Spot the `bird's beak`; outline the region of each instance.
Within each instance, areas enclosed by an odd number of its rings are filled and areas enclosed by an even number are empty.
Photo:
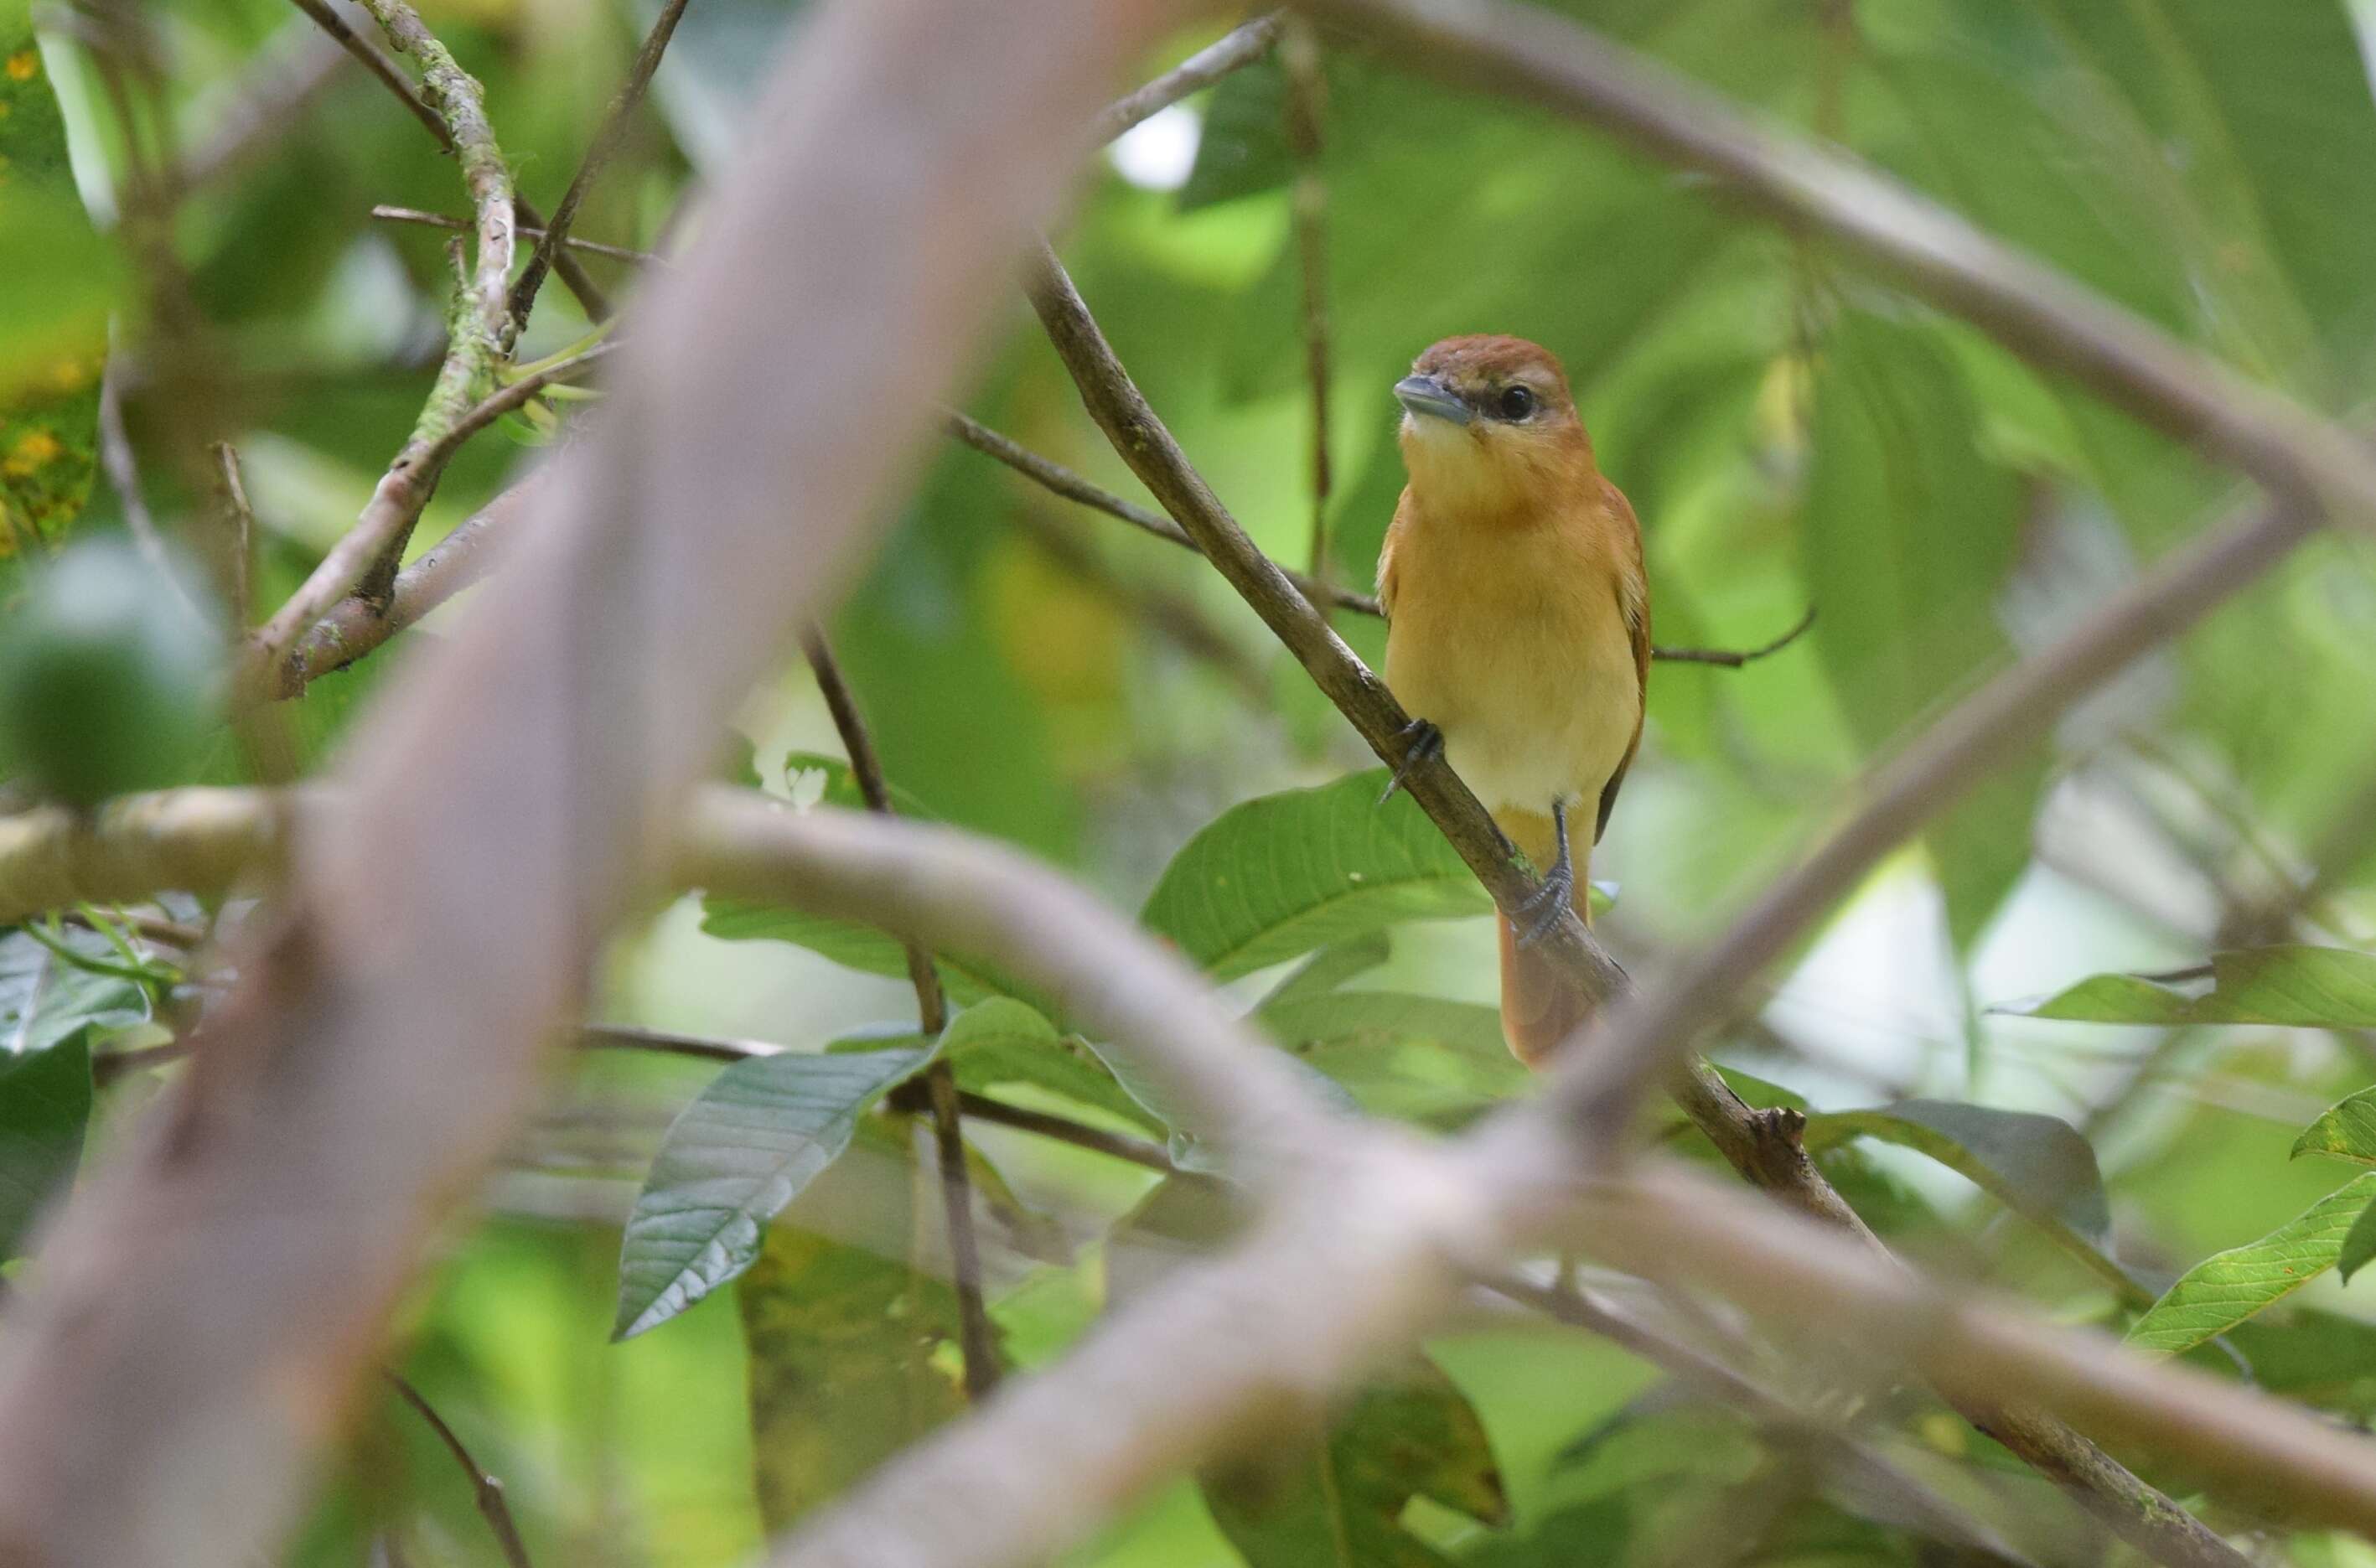
[[[1473,416],[1470,408],[1448,389],[1438,377],[1414,374],[1395,385],[1394,395],[1411,415],[1442,419],[1461,426],[1469,423]]]

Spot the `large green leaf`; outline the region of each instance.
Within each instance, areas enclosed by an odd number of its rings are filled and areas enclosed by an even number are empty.
[[[30,1226],[51,1195],[71,1179],[79,1161],[93,1099],[88,1027],[38,1052],[0,1056],[0,1260],[17,1255]]]
[[[1136,1123],[1146,1131],[1161,1133],[1164,1124],[1117,1081],[1097,1051],[1078,1037],[1063,1034],[1037,1010],[1011,997],[991,996],[966,1007],[949,1021],[940,1045],[960,1087],[979,1091],[1024,1083]],[[837,1041],[830,1049],[837,1051],[878,1049],[894,1041],[877,1037]],[[903,1040],[914,1043],[918,1038],[909,1031]]]
[[[1805,1134],[1808,1148],[1816,1151],[1847,1137],[1866,1136],[1916,1149],[1959,1173],[2042,1228],[2090,1266],[2126,1286],[2127,1279],[2105,1254],[2110,1241],[2110,1213],[2095,1151],[2078,1131],[2059,1118],[1958,1102],[1915,1099],[1874,1109],[1812,1115]]]
[[[1986,668],[2009,657],[2012,649],[1994,615],[1994,601],[2013,565],[2025,496],[2018,477],[1978,446],[1978,411],[1963,374],[1937,330],[1849,310],[1828,333],[1815,380],[1812,449],[1802,532],[1810,590],[1824,611],[1813,636],[1848,723],[1870,749],[1895,743]],[[1947,814],[1930,839],[1957,945],[1967,946],[2025,866],[2043,762],[2035,759]]]
[[[2187,1271],[2128,1331],[2127,1342],[2148,1351],[2176,1354],[2205,1342],[2294,1292],[2337,1263],[2346,1238],[2376,1194],[2376,1170],[2356,1177],[2288,1222],[2252,1242],[2217,1253]]]
[[[1265,1002],[1255,1019],[1298,1058],[1346,1088],[1365,1111],[1377,1115],[1432,1122],[1460,1118],[1490,1105],[1528,1092],[1533,1077],[1507,1049],[1498,1011],[1489,1005],[1400,992],[1345,990]]]
[[[99,239],[77,196],[59,107],[29,23],[0,18],[0,275],[9,281],[0,291],[0,557],[13,554],[31,540],[56,540],[84,506],[95,471],[98,386],[115,276],[112,249]]]
[[[2296,1156],[2308,1152],[2324,1153],[2376,1166],[2376,1087],[2351,1095],[2325,1111],[2297,1138],[2291,1152]]]
[[[1382,806],[1377,802],[1388,777],[1383,769],[1360,773],[1327,785],[1260,797],[1231,808],[1192,837],[1167,868],[1141,914],[1144,922],[1216,979],[1230,979],[1409,920],[1458,917],[1490,912],[1492,905],[1473,874],[1415,803],[1400,793]]]
[[[2346,1233],[2339,1250],[2337,1264],[2339,1276],[2346,1283],[2372,1258],[2376,1258],[2376,1203],[2362,1210]]]
[[[939,1423],[962,1413],[965,1396],[945,1348],[959,1339],[957,1305],[947,1283],[912,1265],[908,1253],[916,1183],[898,1169],[854,1170],[848,1164],[827,1173],[792,1211],[771,1226],[756,1262],[735,1287],[747,1346],[754,1462],[760,1517],[768,1535],[778,1534]],[[866,1215],[865,1234],[882,1239],[876,1247],[849,1238],[853,1213]],[[831,1233],[802,1221],[814,1215],[818,1226],[836,1221]]]
[[[0,1051],[12,1055],[36,1054],[54,1047],[87,1028],[102,1032],[139,1024],[148,1016],[148,998],[139,983],[120,974],[77,965],[21,929],[0,935]],[[120,961],[103,937],[89,932],[66,928],[51,940],[94,964],[108,965]]]
[[[2346,949],[2301,944],[2224,951],[2212,956],[2208,989],[2198,980],[2174,981],[2126,974],[2097,975],[2038,1003],[1999,1009],[2041,1018],[2130,1025],[2253,1024],[2346,1028],[2376,1027],[2376,956]]]
[[[847,1147],[866,1108],[932,1059],[929,1050],[892,1050],[849,1054],[784,1052],[736,1062],[715,1078],[671,1124],[624,1230],[613,1337],[630,1338],[674,1316],[750,1266],[759,1251],[763,1227]]]

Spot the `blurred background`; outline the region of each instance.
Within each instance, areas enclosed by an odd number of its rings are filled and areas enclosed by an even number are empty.
[[[1659,644],[1752,648],[1818,612],[1807,636],[1740,668],[1659,663],[1642,750],[1592,870],[1612,899],[1599,929],[1638,976],[1706,936],[1856,801],[1858,778],[1989,674],[2073,624],[2170,547],[2252,501],[2215,466],[1862,275],[1818,242],[1734,216],[1705,186],[1545,115],[1441,88],[1323,33],[1316,156],[1289,137],[1289,77],[1275,53],[1129,132],[1084,170],[1059,248],[1125,362],[1235,516],[1275,557],[1365,590],[1402,479],[1389,388],[1420,349],[1455,331],[1534,337],[1564,360],[1600,457],[1644,519]],[[1718,1059],[1828,1111],[1925,1097],[2062,1118],[2092,1144],[2121,1260],[2153,1283],[2273,1229],[2354,1173],[2288,1151],[2325,1105],[2370,1083],[2370,1039],[2352,1028],[2046,1022],[2023,1010],[2097,973],[2175,969],[2270,943],[2364,948],[2376,926],[2376,581],[2365,543],[2324,539],[2078,708],[2043,745],[1891,860],[1783,970]],[[10,464],[8,591],[46,547],[124,527],[125,489],[97,459],[95,365],[107,334],[144,504],[170,535],[214,504],[202,444],[233,443],[253,506],[255,615],[277,606],[353,519],[417,416],[443,347],[448,234],[373,208],[465,216],[458,171],[398,101],[276,0],[0,7],[13,103],[52,89],[71,160],[0,118],[0,456]],[[2376,6],[2304,0],[1562,0],[1557,7],[1779,119],[1830,137],[2191,342],[2317,408],[2351,415],[2376,384]],[[786,1517],[953,1406],[940,1289],[911,1259],[913,1130],[870,1122],[757,1274],[643,1336],[610,1345],[622,1224],[670,1122],[719,1064],[646,1051],[582,1056],[406,1308],[403,1369],[508,1491],[537,1562],[682,1568],[742,1562],[764,1538],[757,1495]],[[1238,803],[1375,764],[1215,573],[950,441],[927,451],[896,529],[829,629],[893,782],[921,812],[1020,844],[1135,910],[1194,835]],[[1688,1522],[1731,1515],[1772,1458],[1751,1426],[1675,1396],[1650,1366],[1586,1336],[1503,1324],[1432,1346],[1486,1443],[1500,1512],[1404,1487],[1389,1562],[1693,1562]],[[915,1029],[915,1001],[894,960],[706,914],[690,896],[623,930],[599,982],[604,1020],[800,1050]],[[581,258],[618,294],[701,232],[705,186],[748,125],[754,89],[802,24],[798,0],[693,0],[626,143],[575,232],[657,259]],[[1058,1356],[1107,1301],[1154,1174],[996,1126],[977,1128],[996,1320],[1018,1366]],[[422,15],[479,79],[523,193],[557,201],[657,6],[643,0],[422,0]],[[333,1470],[292,1563],[502,1562],[438,1436],[391,1396]],[[2098,1322],[2120,1303],[1967,1180],[1910,1148],[1841,1141],[1833,1173],[1895,1241]],[[1447,1125],[1527,1087],[1467,1009],[1320,1062],[1369,1107]],[[1124,496],[1144,497],[1090,423],[1018,297],[984,346],[969,412]],[[2258,1375],[2359,1423],[2376,1408],[2370,1289],[2327,1277],[2251,1326]],[[1496,984],[1489,919],[1396,923],[1355,988],[1490,1006]],[[1071,1562],[1116,1568],[1270,1561],[1184,1480]],[[813,796],[840,743],[805,665],[791,659],[741,724],[762,787]],[[1816,1497],[1752,1532],[1741,1561],[1957,1562],[1887,1520]],[[412,548],[424,551],[560,440],[549,413],[482,436],[450,468]],[[1294,189],[1300,177],[1324,192],[1328,489],[1320,560]],[[1951,1414],[1924,1407],[1882,1421],[1911,1458],[2080,1530]],[[289,705],[298,767],[315,767],[410,642],[470,609],[469,597]],[[837,1388],[878,1329],[899,1372],[931,1384],[895,1410]],[[2376,1551],[2256,1520],[2265,1561],[2365,1565]],[[564,290],[547,287],[517,358],[579,343],[590,326]],[[93,1154],[161,1079],[106,1080]],[[183,778],[253,778],[239,747],[218,741]],[[1374,666],[1384,628],[1348,611],[1337,629]],[[1226,30],[1216,21],[1143,63],[1150,76]],[[1042,1086],[1014,1098],[1127,1128]],[[1269,968],[1230,981],[1250,1005],[1279,978]]]

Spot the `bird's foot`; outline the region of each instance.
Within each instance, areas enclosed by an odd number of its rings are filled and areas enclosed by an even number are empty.
[[[1556,857],[1538,889],[1519,906],[1516,913],[1527,921],[1515,938],[1520,947],[1531,947],[1547,936],[1572,905],[1575,886],[1564,802],[1554,800],[1551,809],[1558,847]]]
[[[1438,726],[1424,719],[1414,719],[1398,733],[1405,745],[1404,757],[1377,802],[1381,807],[1404,785],[1407,776],[1415,768],[1443,754],[1444,743],[1443,735]]]

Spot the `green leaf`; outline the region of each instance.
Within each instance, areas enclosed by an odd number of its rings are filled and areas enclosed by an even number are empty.
[[[1996,1009],[2036,1017],[2086,1022],[2170,1027],[2186,1025],[2248,1024],[2346,1028],[2376,1027],[2376,956],[2347,949],[2305,945],[2280,945],[2215,953],[2208,990],[2199,980],[2171,981],[2128,974],[2097,975],[2038,1003]]]
[[[1384,932],[1377,931],[1320,949],[1283,978],[1260,1004],[1265,1009],[1301,999],[1330,992],[1388,961],[1392,947]]]
[[[88,499],[95,470],[98,388],[117,268],[113,249],[100,239],[79,202],[68,160],[64,121],[29,22],[0,18],[0,275],[10,281],[0,292],[0,556],[14,555],[32,540],[52,543],[63,536]]]
[[[2372,1258],[2376,1258],[2376,1203],[2362,1209],[2346,1233],[2339,1250],[2337,1264],[2339,1277],[2346,1283]]]
[[[1997,593],[2011,571],[2025,498],[2017,477],[1978,446],[1978,409],[1940,332],[1850,310],[1828,331],[1817,375],[1803,532],[1810,593],[1824,609],[1813,636],[1846,719],[1869,749],[1887,747],[2012,648],[1993,612]],[[1951,812],[1929,836],[1957,946],[1967,947],[2026,865],[2043,764],[2037,758]]]
[[[72,1179],[80,1158],[92,1104],[89,1028],[85,1025],[46,1049],[30,1053],[0,1056],[0,1260],[18,1255],[31,1224],[49,1197]]]
[[[136,980],[65,962],[51,948],[20,929],[0,935],[0,1051],[13,1056],[38,1055],[86,1028],[104,1032],[144,1022],[149,1015],[147,994]],[[117,958],[101,935],[69,927],[52,940],[98,964]]]
[[[1403,1526],[1402,1511],[1419,1496],[1487,1524],[1506,1524],[1509,1512],[1497,1466],[1478,1415],[1453,1382],[1431,1362],[1415,1359],[1390,1380],[1366,1388],[1317,1436],[1202,1475],[1202,1491],[1216,1523],[1252,1568],[1305,1568],[1313,1563],[1346,1563],[1382,1568],[1439,1568],[1451,1561]]]
[[[1145,1105],[1122,1087],[1099,1055],[1077,1036],[1064,1035],[1034,1008],[1012,998],[992,997],[971,1004],[950,1020],[940,1046],[962,1088],[982,1090],[1011,1084],[1028,1084],[1131,1122],[1150,1132],[1161,1133],[1164,1125]]]
[[[1166,1087],[1146,1072],[1125,1053],[1087,1042],[1125,1093],[1169,1130],[1168,1149],[1175,1167],[1183,1171],[1211,1175],[1227,1173],[1231,1158],[1227,1140],[1218,1135],[1193,1110],[1181,1104]],[[1336,1111],[1357,1115],[1361,1108],[1342,1085],[1292,1055],[1281,1056],[1291,1071],[1304,1077],[1308,1089]]]
[[[2094,1149],[2075,1129],[2059,1118],[1958,1102],[1915,1099],[1875,1109],[1820,1113],[1810,1117],[1804,1139],[1812,1151],[1849,1137],[1865,1136],[1913,1148],[1962,1175],[2048,1231],[2100,1269],[2110,1237],[2109,1208]]]
[[[2186,1272],[2127,1332],[2127,1342],[2147,1351],[2174,1354],[2204,1343],[2295,1291],[2337,1263],[2346,1239],[2376,1193],[2376,1170],[2356,1177],[2288,1222],[2253,1242],[2216,1254]]]
[[[910,1265],[906,1247],[914,1231],[912,1156],[903,1145],[891,1170],[849,1163],[826,1173],[793,1210],[771,1227],[755,1263],[735,1287],[747,1346],[754,1465],[760,1517],[769,1536],[780,1533],[933,1427],[960,1414],[966,1402],[948,1348],[959,1339],[957,1305],[947,1283]],[[844,1239],[853,1215],[866,1216],[866,1234],[884,1237],[880,1252]],[[800,1222],[804,1215],[835,1221],[831,1237]]]
[[[930,1050],[891,1050],[845,1054],[780,1053],[739,1061],[719,1075],[671,1123],[624,1230],[613,1339],[630,1338],[674,1316],[750,1266],[758,1254],[763,1227],[849,1146],[860,1116],[880,1097],[932,1060]]]
[[[1231,808],[1193,837],[1168,866],[1141,915],[1146,927],[1170,939],[1215,979],[1233,978],[1411,920],[1449,918],[1489,913],[1493,907],[1476,878],[1418,806],[1404,794],[1378,805],[1388,775],[1379,768],[1323,786],[1259,797]]]
[[[1406,993],[1351,989],[1265,1003],[1254,1019],[1296,1057],[1347,1089],[1364,1111],[1376,1115],[1434,1123],[1456,1120],[1491,1104],[1528,1093],[1534,1078],[1506,1048],[1498,1010],[1488,1005]]]
[[[2323,1153],[2376,1166],[2376,1087],[2351,1095],[2323,1112],[2297,1139],[2290,1153],[2297,1157],[2306,1152]]]

